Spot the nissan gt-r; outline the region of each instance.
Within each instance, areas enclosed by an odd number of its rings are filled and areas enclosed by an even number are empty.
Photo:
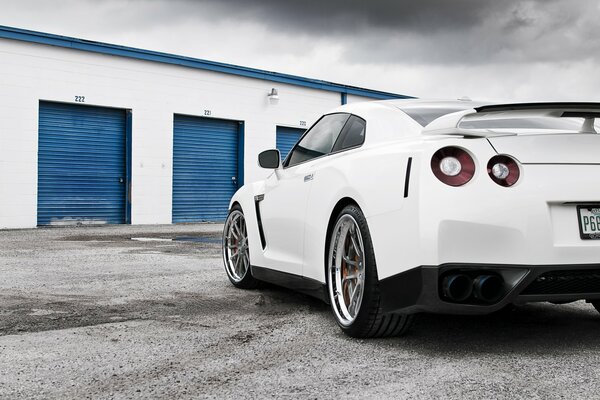
[[[488,314],[513,304],[542,302],[564,303],[583,299],[600,309],[600,140],[595,119],[600,117],[600,103],[549,103],[495,104],[459,101],[390,100],[345,105],[322,116],[303,135],[282,162],[278,149],[266,150],[258,155],[259,166],[273,171],[266,179],[245,185],[233,196],[223,234],[223,258],[228,279],[238,288],[250,289],[267,282],[310,294],[330,304],[337,323],[346,334],[355,337],[380,337],[404,334],[416,313]]]

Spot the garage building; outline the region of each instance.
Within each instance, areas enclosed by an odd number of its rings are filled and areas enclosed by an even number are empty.
[[[0,229],[73,224],[161,224],[224,220],[231,195],[244,183],[264,178],[268,173],[257,166],[256,159],[260,151],[277,146],[285,156],[304,130],[324,112],[346,102],[408,97],[402,95],[360,88],[300,77],[180,56],[0,26]]]

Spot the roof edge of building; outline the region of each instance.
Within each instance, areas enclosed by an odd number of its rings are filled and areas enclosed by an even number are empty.
[[[212,71],[252,78],[341,93],[366,97],[376,99],[392,99],[413,98],[409,96],[341,84],[315,79],[246,67],[154,51],[100,42],[5,26],[0,25],[0,38],[8,39],[54,46],[142,60],[182,66],[192,68]]]

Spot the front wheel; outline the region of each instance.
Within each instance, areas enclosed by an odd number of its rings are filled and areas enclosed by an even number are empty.
[[[381,302],[375,257],[372,243],[366,220],[360,209],[355,205],[349,205],[339,213],[334,227],[329,238],[327,276],[330,301],[334,315],[343,332],[352,337],[378,337],[399,336],[406,332],[412,323],[412,315],[394,314],[382,314]]]
[[[222,247],[224,265],[229,279],[234,286],[244,289],[252,289],[258,287],[260,282],[253,277],[251,273],[249,251],[247,229],[243,212],[239,205],[235,205],[231,210],[224,225]]]

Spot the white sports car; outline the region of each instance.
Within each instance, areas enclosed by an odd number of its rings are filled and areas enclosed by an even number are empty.
[[[266,180],[245,185],[233,197],[223,233],[223,257],[228,278],[238,288],[253,288],[263,281],[308,293],[330,303],[337,322],[346,334],[356,337],[378,337],[402,334],[407,330],[415,313],[488,314],[511,304],[545,301],[561,303],[585,299],[600,309],[600,136],[596,132],[595,119],[600,117],[600,103],[572,103],[484,104],[467,101],[430,102],[419,100],[394,100],[345,105],[321,117],[301,138],[282,163],[277,150],[266,150],[259,155],[259,166],[274,170]]]

